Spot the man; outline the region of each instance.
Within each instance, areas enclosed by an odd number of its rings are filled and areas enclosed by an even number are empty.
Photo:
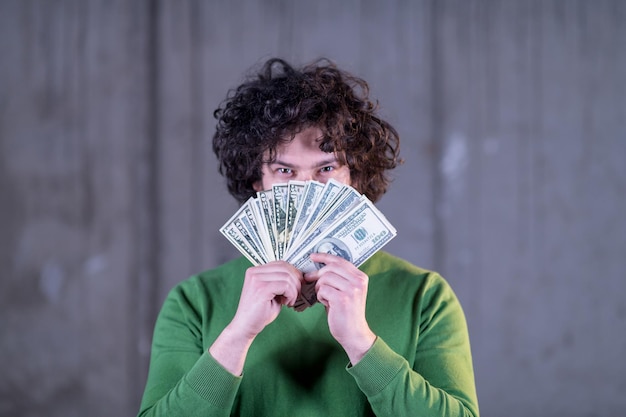
[[[322,252],[309,255],[320,269],[304,274],[283,260],[254,266],[243,257],[193,277],[177,285],[167,297],[155,327],[150,370],[139,416],[396,416],[479,416],[467,328],[459,301],[442,277],[380,251],[359,268],[340,256]],[[212,144],[231,193],[241,204],[258,191],[292,180],[325,182],[332,178],[353,187],[375,202],[383,195],[389,183],[387,172],[398,164],[399,137],[393,127],[376,115],[376,106],[369,100],[367,83],[322,60],[297,70],[280,59],[270,59],[259,73],[232,91],[215,114],[218,121]],[[293,308],[304,283],[314,283],[319,303],[297,313]]]

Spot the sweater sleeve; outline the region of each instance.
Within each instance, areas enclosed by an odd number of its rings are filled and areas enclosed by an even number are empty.
[[[171,416],[229,416],[242,378],[231,374],[215,361],[208,351],[203,349],[198,315],[182,292],[174,290],[170,293],[163,306],[155,325],[149,373],[138,417]]]
[[[413,365],[405,358],[394,351],[379,337],[365,356],[356,365],[348,367],[348,371],[355,379],[359,387],[367,397],[374,412],[378,417],[389,416],[399,417],[405,416],[434,415],[444,417],[478,417],[479,413],[475,387],[469,339],[464,313],[455,295],[443,279],[437,276],[436,285],[429,287],[420,302],[420,323],[419,336]]]

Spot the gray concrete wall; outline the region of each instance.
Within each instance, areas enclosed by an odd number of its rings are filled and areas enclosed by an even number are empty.
[[[419,265],[440,271],[450,281],[464,305],[470,329],[482,416],[622,416],[626,403],[626,332],[626,163],[626,2],[618,0],[344,1],[0,0],[0,266],[0,416],[52,417],[134,415],[143,389],[153,321],[165,294],[176,282],[237,255],[217,230],[237,207],[218,176],[209,141],[214,128],[212,111],[248,68],[275,54],[299,63],[325,56],[370,81],[384,115],[400,130],[404,163],[379,206],[400,232],[387,249]]]

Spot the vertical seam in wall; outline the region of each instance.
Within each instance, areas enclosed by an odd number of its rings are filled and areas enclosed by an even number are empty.
[[[158,22],[160,11],[159,0],[148,0],[145,4],[146,21],[144,37],[145,53],[144,57],[145,73],[144,87],[145,97],[145,137],[137,139],[143,142],[138,144],[139,152],[137,160],[135,205],[136,231],[134,239],[137,245],[135,267],[133,279],[135,287],[130,295],[131,303],[130,311],[134,314],[134,324],[129,339],[134,345],[131,349],[131,392],[133,402],[141,399],[148,368],[153,328],[158,311],[160,272],[159,260],[161,247],[160,208],[159,200],[160,144],[158,117],[160,112],[159,93],[159,59]]]
[[[542,29],[542,6],[537,3],[532,3],[531,16],[536,17],[533,21],[532,28],[529,35],[530,39],[531,57],[530,70],[532,83],[530,100],[533,104],[530,116],[532,120],[530,130],[529,150],[530,166],[529,172],[530,178],[529,182],[530,188],[528,193],[529,203],[530,220],[528,241],[529,245],[530,264],[536,266],[543,271],[544,265],[539,258],[538,244],[543,241],[541,222],[540,216],[545,215],[538,205],[543,203],[543,195],[537,195],[542,192],[540,185],[544,181],[539,142],[542,138],[543,123],[542,119],[543,109],[542,93],[543,89],[542,78],[542,40],[544,35]]]
[[[279,56],[288,60],[301,59],[303,58],[299,56],[295,57],[294,46],[294,27],[295,11],[296,3],[289,0],[281,0],[281,7],[282,13],[280,13],[279,24],[279,31],[278,48]]]
[[[159,115],[161,110],[159,89],[160,69],[159,21],[160,15],[160,0],[150,0],[149,11],[147,53],[147,89],[148,111],[147,123],[148,145],[148,204],[147,211],[151,241],[147,242],[149,246],[148,259],[149,269],[151,273],[148,277],[150,285],[149,299],[150,305],[148,318],[150,326],[148,331],[152,334],[152,323],[158,311],[158,288],[160,284],[160,269],[161,235],[160,220],[161,216],[160,209],[160,140]]]
[[[203,258],[204,206],[204,181],[206,173],[204,161],[203,118],[206,116],[204,98],[205,93],[203,80],[204,74],[204,57],[202,43],[204,38],[201,8],[202,2],[192,2],[190,6],[191,10],[190,23],[191,55],[190,72],[192,112],[191,119],[191,135],[190,139],[191,151],[191,166],[189,171],[191,188],[190,203],[190,265],[186,265],[193,271],[201,269]]]
[[[441,72],[443,64],[440,49],[439,23],[441,18],[439,7],[443,7],[440,2],[431,1],[430,38],[430,63],[431,67],[430,76],[430,100],[431,118],[430,122],[432,162],[431,166],[432,172],[432,220],[433,228],[432,232],[433,248],[433,269],[441,271],[444,266],[445,259],[444,236],[444,229],[442,213],[443,195],[443,181],[440,170],[442,151],[442,111],[443,105]]]

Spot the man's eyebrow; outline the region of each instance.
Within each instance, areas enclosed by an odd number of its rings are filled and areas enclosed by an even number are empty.
[[[274,159],[276,160],[270,161],[269,160],[268,165],[278,165],[285,166],[291,168],[295,166],[295,165],[288,163],[279,159]]]
[[[317,162],[314,166],[316,167],[320,167],[335,164],[339,162],[337,158],[333,156],[323,160]],[[279,159],[277,159],[269,163],[269,165],[279,165],[291,168],[295,167],[296,165],[283,161]]]
[[[330,165],[331,165],[339,163],[339,161],[334,155],[333,157],[320,161],[314,166],[319,167]]]

